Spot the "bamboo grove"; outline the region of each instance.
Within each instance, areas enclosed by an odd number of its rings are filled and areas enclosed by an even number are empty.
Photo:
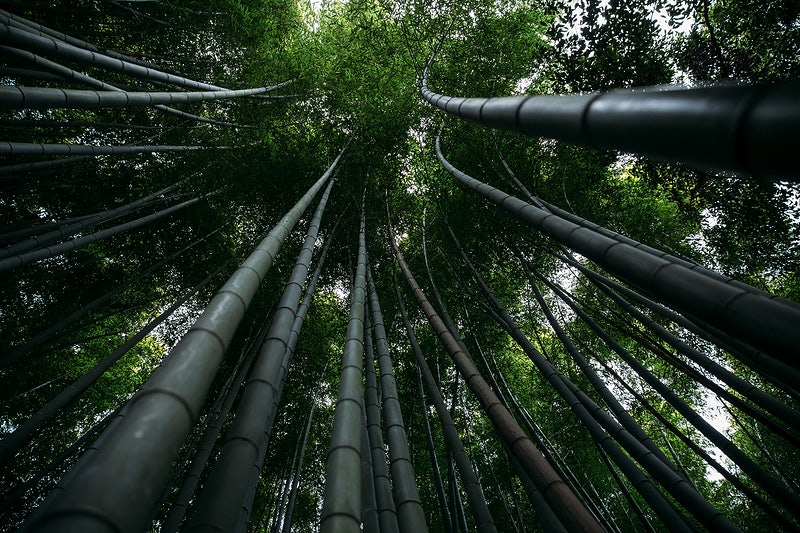
[[[0,403],[0,525],[4,531],[613,531],[800,531],[800,189],[799,8],[790,3],[714,2],[479,0],[458,3],[368,0],[314,3],[274,0],[42,2],[0,2],[0,129]]]

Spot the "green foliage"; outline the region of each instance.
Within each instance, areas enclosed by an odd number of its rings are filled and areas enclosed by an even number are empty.
[[[459,3],[381,0],[326,1],[320,5],[282,0],[217,0],[209,2],[75,3],[68,10],[45,0],[12,6],[21,14],[105,48],[119,50],[196,79],[235,89],[293,80],[277,98],[205,103],[180,109],[241,127],[199,125],[149,109],[20,111],[0,118],[71,121],[71,126],[8,127],[7,138],[27,142],[128,145],[152,136],[153,143],[234,147],[186,154],[85,160],[0,181],[0,216],[6,231],[111,209],[185,179],[164,205],[201,195],[203,200],[178,215],[65,255],[8,273],[0,281],[0,352],[6,353],[161,260],[167,262],[0,375],[0,431],[4,436],[209,273],[226,264],[214,282],[132,350],[1,470],[6,488],[31,477],[96,422],[131,396],[185,331],[224,280],[346,145],[321,234],[339,228],[298,346],[269,445],[253,511],[252,530],[268,529],[312,402],[318,401],[292,529],[311,532],[317,526],[356,249],[355,237],[362,201],[366,211],[368,252],[385,317],[409,442],[431,531],[443,529],[426,447],[413,362],[394,299],[395,265],[387,245],[389,215],[404,254],[427,295],[433,297],[425,263],[481,371],[502,378],[582,487],[594,490],[622,531],[640,528],[589,435],[567,405],[488,313],[448,233],[448,223],[493,291],[541,352],[564,374],[600,402],[538,308],[518,255],[538,272],[564,285],[615,339],[689,404],[702,411],[710,393],[661,357],[668,348],[544,250],[553,245],[453,182],[432,154],[440,116],[418,97],[419,77],[437,43],[442,43],[428,80],[435,91],[459,97],[571,92],[668,82],[686,75],[691,81],[736,80],[768,81],[798,77],[798,8],[793,2],[728,0],[710,2],[474,0]],[[446,120],[441,139],[444,156],[463,172],[520,197],[503,164],[536,196],[646,244],[701,261],[746,282],[800,302],[798,188],[731,177],[482,128],[462,121]],[[763,513],[717,475],[673,433],[625,387],[630,386],[665,419],[709,451],[696,429],[649,387],[551,293],[543,295],[594,366],[660,448],[667,438],[697,487],[737,523],[754,530],[766,521]],[[537,520],[491,424],[466,389],[427,323],[411,310],[422,348],[448,402],[456,387],[455,423],[475,462],[499,530],[513,530],[511,515],[535,529]],[[239,354],[270,315],[301,242],[295,232],[260,289],[211,389],[201,422],[207,421]],[[791,482],[797,483],[797,450],[742,414],[742,425],[727,429],[735,443],[763,463],[766,448]],[[77,454],[48,474],[0,519],[14,528],[76,459]],[[160,91],[160,86],[85,66],[85,72],[122,85]],[[688,340],[759,383],[762,379],[690,335]],[[693,23],[687,35],[667,32],[655,21],[659,12],[673,25]],[[434,423],[435,453],[446,470],[448,452]],[[179,481],[192,443],[173,472]],[[114,223],[153,213],[151,206]],[[170,254],[202,238],[184,254]]]

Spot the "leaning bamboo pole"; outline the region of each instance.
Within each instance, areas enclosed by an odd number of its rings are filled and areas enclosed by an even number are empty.
[[[180,103],[229,99],[260,94],[285,86],[289,82],[285,82],[265,87],[235,90],[217,91],[164,92],[106,92],[91,90],[63,89],[36,87],[0,86],[0,109],[48,109],[53,108],[86,109],[115,108],[141,106],[170,105]]]
[[[432,400],[441,425],[447,447],[455,462],[462,484],[467,495],[469,505],[474,517],[477,531],[485,533],[490,533],[496,531],[493,518],[489,509],[480,481],[466,452],[457,430],[444,402],[441,392],[432,374],[419,345],[414,329],[409,320],[397,282],[395,277],[395,289],[399,309],[406,333],[420,371],[420,380],[424,379],[425,386]]]
[[[125,60],[110,57],[102,53],[86,50],[46,35],[33,33],[9,24],[9,19],[0,12],[0,42],[8,45],[35,53],[46,55],[112,71],[126,74],[140,79],[185,87],[190,89],[208,91],[216,91],[223,90],[221,87],[197,81],[156,70],[129,62]]]
[[[381,533],[395,533],[399,532],[396,507],[392,490],[390,475],[387,465],[385,446],[381,421],[381,406],[374,360],[374,351],[373,332],[368,312],[365,319],[364,350],[365,414],[366,418],[370,458],[371,463],[377,514]]]
[[[288,281],[272,316],[269,330],[248,378],[248,382],[239,404],[236,417],[223,443],[219,456],[195,504],[195,511],[185,530],[192,531],[215,529],[225,531],[234,531],[243,508],[249,508],[248,494],[251,486],[243,482],[255,469],[259,471],[266,449],[262,444],[269,431],[272,420],[270,414],[279,391],[284,357],[286,353],[300,302],[320,224],[334,182],[332,179],[324,192],[310,223],[305,240]]]
[[[456,168],[443,157],[439,135],[435,141],[437,158],[447,172],[467,188],[500,207],[508,213],[589,259],[639,289],[654,294],[658,299],[680,311],[707,322],[792,366],[800,365],[796,356],[796,348],[800,341],[800,307],[795,306],[729,285],[679,264],[660,258],[561,218],[469,176]]]
[[[201,197],[196,197],[152,214],[90,234],[47,247],[30,251],[5,258],[0,260],[0,273],[6,272],[26,266],[32,263],[60,255],[106,239],[140,227],[190,206],[199,201]]]
[[[602,527],[579,501],[566,484],[557,474],[524,432],[508,410],[502,404],[489,386],[483,379],[472,361],[460,347],[436,313],[419,286],[399,250],[390,229],[390,244],[405,278],[417,301],[440,340],[447,350],[468,385],[500,434],[510,447],[513,454],[520,462],[564,525],[569,529],[588,531],[603,531]]]
[[[215,295],[203,313],[174,348],[161,366],[126,406],[124,415],[101,435],[102,443],[88,459],[79,462],[59,489],[50,496],[24,526],[41,531],[57,531],[111,526],[121,530],[141,530],[146,528],[150,515],[169,476],[171,464],[177,456],[181,444],[199,417],[204,398],[212,383],[229,344],[249,304],[289,234],[309,204],[329,178],[340,158],[341,152],[329,168],[269,233]]]

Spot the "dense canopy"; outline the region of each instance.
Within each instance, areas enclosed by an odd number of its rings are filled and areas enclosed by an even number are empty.
[[[800,69],[800,3],[768,0],[635,0],[301,1],[278,0],[78,0],[0,1],[0,527],[36,530],[413,531],[800,530],[800,204],[797,119]],[[602,118],[602,106],[685,97],[708,105],[682,119]],[[555,115],[562,102],[587,102],[574,115]],[[694,118],[724,101],[716,121]],[[573,95],[532,100],[521,95]]]

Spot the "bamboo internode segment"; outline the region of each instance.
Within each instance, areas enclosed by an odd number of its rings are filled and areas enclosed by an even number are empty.
[[[248,495],[255,494],[250,484],[241,482],[254,470],[260,472],[266,450],[265,440],[269,436],[274,417],[273,404],[277,404],[285,375],[284,359],[289,355],[289,344],[308,272],[323,213],[334,181],[330,181],[324,192],[310,224],[304,243],[277,307],[272,316],[269,330],[254,363],[234,421],[226,436],[218,458],[195,505],[196,510],[186,530],[193,531],[212,529],[234,531],[243,509],[247,510],[248,517],[252,500]]]
[[[375,345],[378,358],[383,408],[391,466],[392,484],[397,510],[398,523],[401,531],[427,532],[428,528],[418,489],[402,413],[391,357],[389,353],[389,344],[376,288],[368,264],[367,271],[367,279],[369,310],[372,314],[373,328],[375,336]]]
[[[457,430],[444,402],[441,392],[423,354],[416,337],[414,329],[409,320],[400,292],[399,286],[395,277],[395,287],[398,307],[409,342],[420,370],[420,381],[424,378],[425,386],[432,399],[442,430],[447,445],[452,454],[468,499],[470,509],[474,517],[477,531],[481,533],[491,533],[496,532],[493,518],[487,504],[480,481],[466,452]]]
[[[488,127],[520,132],[528,135],[546,137],[603,150],[615,150],[639,154],[655,159],[690,164],[698,167],[730,171],[759,178],[795,181],[800,180],[800,82],[795,81],[766,86],[744,86],[685,88],[656,86],[576,95],[555,95],[466,98],[442,95],[427,88],[430,62],[424,71],[421,92],[424,99],[444,112]]]
[[[185,152],[206,149],[206,147],[193,145],[144,145],[140,146],[132,145],[109,146],[89,145],[58,144],[0,142],[0,155],[17,156],[46,156],[65,155],[69,156],[88,155],[94,156],[164,152]],[[210,147],[218,150],[229,147]]]

